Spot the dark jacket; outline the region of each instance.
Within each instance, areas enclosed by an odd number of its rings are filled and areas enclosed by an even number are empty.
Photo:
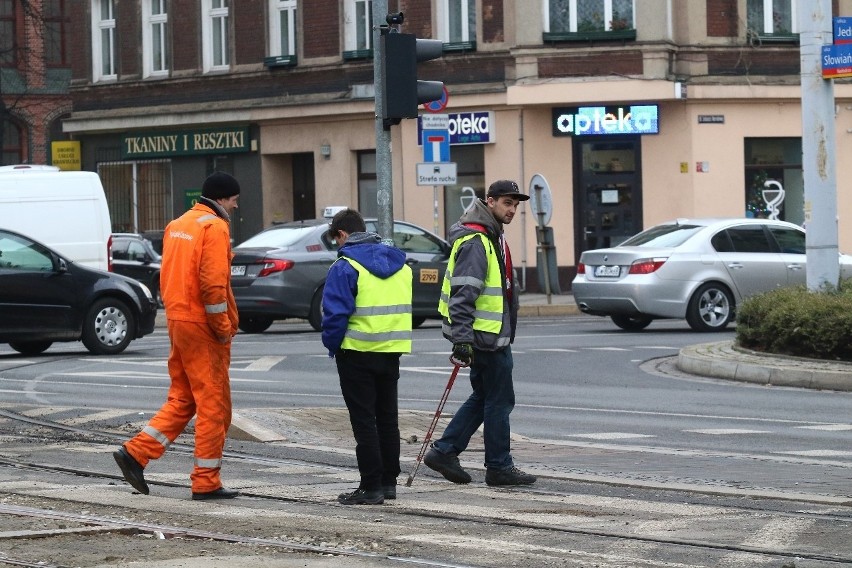
[[[511,343],[514,339],[519,303],[518,296],[519,292],[516,286],[510,303],[506,289],[505,262],[499,240],[504,226],[496,220],[483,200],[476,200],[471,208],[463,214],[459,221],[450,228],[449,235],[451,243],[466,235],[482,231],[465,224],[472,224],[484,227],[487,237],[496,251],[499,260],[503,293],[503,323],[499,336],[491,333],[473,330],[474,304],[481,291],[477,286],[469,284],[451,286],[448,306],[451,324],[445,320],[443,328],[444,336],[453,343],[472,343],[476,349],[493,351],[499,348],[498,338],[507,338]],[[487,269],[487,256],[481,238],[472,238],[454,250],[456,262],[452,278],[468,276],[484,282]]]
[[[358,273],[347,261],[336,261],[329,269],[323,293],[322,341],[332,357],[339,351],[346,332],[350,315],[355,312],[355,300],[357,293]],[[380,278],[388,278],[404,267],[406,259],[405,253],[394,247],[382,243],[379,235],[375,233],[357,232],[351,234],[338,252],[338,257],[348,257],[359,263],[372,274]]]

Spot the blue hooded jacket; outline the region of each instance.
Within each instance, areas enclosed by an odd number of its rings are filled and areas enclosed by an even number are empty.
[[[355,312],[355,300],[358,289],[358,273],[348,262],[338,260],[330,267],[325,284],[322,301],[323,314],[322,323],[322,341],[332,358],[339,350],[346,332],[350,315]],[[405,253],[399,249],[382,243],[380,235],[370,232],[356,232],[351,234],[338,252],[338,258],[347,257],[356,261],[372,274],[383,279],[392,276],[404,266],[406,259]]]

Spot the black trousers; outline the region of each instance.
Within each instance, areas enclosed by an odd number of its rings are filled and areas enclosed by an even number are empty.
[[[400,472],[400,437],[398,423],[398,386],[400,353],[377,353],[341,350],[335,356],[343,396],[349,412],[350,421],[356,443],[356,455],[361,479],[360,488],[368,490],[377,489],[383,486],[396,485],[396,479]]]

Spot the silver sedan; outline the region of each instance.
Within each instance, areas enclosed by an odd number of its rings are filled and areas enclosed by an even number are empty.
[[[692,329],[699,331],[721,331],[734,319],[736,307],[744,298],[780,287],[806,283],[806,256],[805,231],[797,225],[777,220],[736,218],[732,219],[680,219],[655,226],[635,235],[617,247],[584,251],[572,287],[575,300],[583,313],[610,317],[617,326],[627,330],[641,330],[658,318],[685,318]],[[841,254],[840,261],[841,278],[852,277],[852,258]]]

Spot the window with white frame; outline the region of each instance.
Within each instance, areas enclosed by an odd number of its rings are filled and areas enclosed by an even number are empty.
[[[204,72],[228,70],[230,65],[229,36],[229,0],[202,0],[202,33],[203,55],[203,68]]]
[[[551,33],[580,33],[631,30],[635,29],[635,0],[544,0],[544,31]]]
[[[144,76],[168,76],[168,52],[167,29],[168,19],[167,0],[143,0],[142,4],[143,16],[143,62]]]
[[[476,0],[441,0],[439,4],[439,35],[442,42],[451,44],[466,43],[474,43],[476,39]]]
[[[345,51],[351,52],[369,50],[373,48],[372,27],[372,0],[346,0],[344,10],[345,32]]]
[[[294,56],[296,52],[296,18],[297,0],[269,0],[269,35],[270,41],[269,56]]]
[[[749,30],[760,35],[766,34],[781,35],[791,35],[798,32],[796,13],[796,0],[747,0],[747,25]]]
[[[115,0],[92,0],[92,12],[93,81],[117,80],[116,61],[116,39]]]

